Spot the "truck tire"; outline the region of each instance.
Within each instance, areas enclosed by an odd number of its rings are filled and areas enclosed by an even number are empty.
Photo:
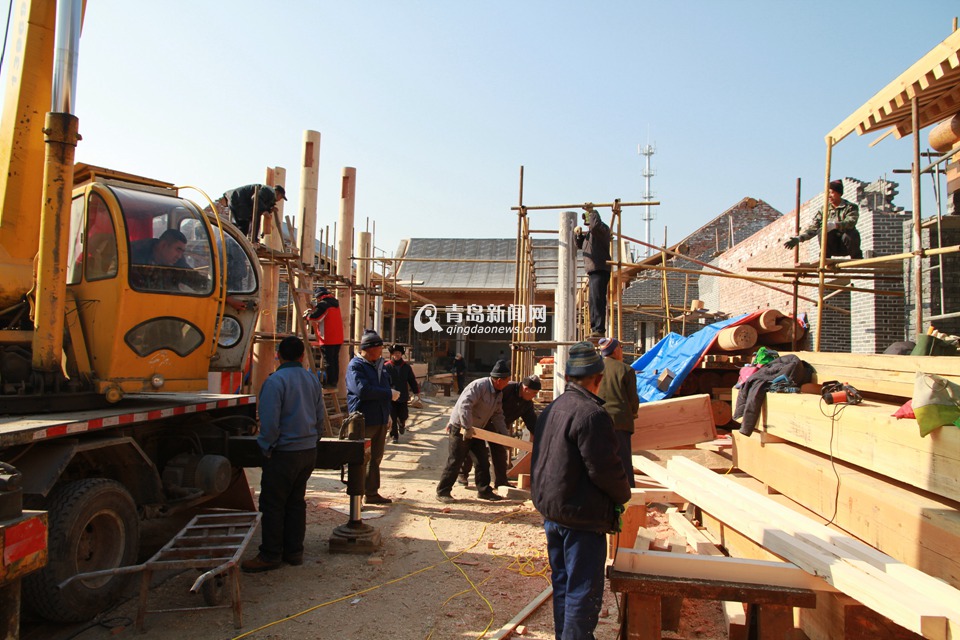
[[[88,620],[117,602],[124,592],[132,576],[110,576],[74,581],[61,590],[57,585],[76,574],[136,564],[139,548],[139,521],[136,506],[130,494],[122,484],[111,479],[95,478],[71,482],[55,488],[46,501],[49,521],[48,540],[48,564],[42,569],[26,577],[23,582],[23,596],[25,604],[36,613],[49,620],[61,622],[75,622]]]

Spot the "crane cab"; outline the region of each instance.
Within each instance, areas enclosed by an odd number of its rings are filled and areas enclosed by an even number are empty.
[[[131,392],[166,391],[174,392],[206,390],[210,367],[228,369],[241,365],[252,335],[259,284],[259,269],[254,251],[231,225],[222,225],[165,183],[107,179],[93,175],[74,190],[71,209],[67,262],[67,298],[76,316],[68,318],[70,375],[90,381],[95,391],[114,401]],[[242,297],[247,309],[238,311],[223,303],[227,295]]]

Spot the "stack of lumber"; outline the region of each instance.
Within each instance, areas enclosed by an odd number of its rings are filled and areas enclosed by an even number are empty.
[[[643,456],[634,456],[634,465],[654,479],[697,505],[758,546],[777,557],[799,567],[896,624],[904,630],[929,638],[960,638],[960,591],[902,562],[851,536],[823,525],[778,502],[744,487],[737,482],[681,457],[671,459],[664,468]],[[831,638],[864,637],[837,631],[824,624],[803,626],[805,609],[800,612],[801,626],[810,638]],[[827,587],[820,588],[814,581],[808,587],[825,592]],[[790,475],[789,471],[780,468],[779,475]],[[871,635],[876,638],[892,636]]]
[[[551,362],[547,363],[538,363],[534,365],[534,373],[541,379],[541,389],[534,398],[534,401],[540,403],[547,403],[552,402],[553,398],[554,380],[554,363]]]
[[[717,436],[714,414],[710,396],[705,394],[699,394],[641,404],[634,425],[634,432],[631,437],[632,451],[666,449],[714,440]]]

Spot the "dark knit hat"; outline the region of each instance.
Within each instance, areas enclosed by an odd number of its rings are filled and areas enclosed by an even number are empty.
[[[504,360],[498,360],[495,364],[490,374],[490,377],[495,378],[510,378],[510,365]]]
[[[383,340],[377,332],[372,330],[365,330],[361,338],[360,345],[360,349],[362,350],[379,346],[383,346]]]
[[[537,375],[531,375],[522,379],[521,384],[526,387],[535,391],[540,391],[542,387],[540,379]]]
[[[834,180],[829,183],[830,190],[834,191],[842,196],[844,191],[843,180]]]
[[[390,347],[390,353],[392,354],[396,352],[398,352],[401,354],[405,354],[405,348],[400,344],[395,344]]]
[[[615,338],[603,338],[599,340],[600,353],[604,357],[610,357],[621,343]]]
[[[315,292],[315,297],[321,297],[329,294],[329,290],[327,288],[323,287],[319,287]]]
[[[602,359],[592,344],[587,341],[582,341],[570,347],[565,369],[565,375],[573,377],[584,377],[604,372],[604,364]]]

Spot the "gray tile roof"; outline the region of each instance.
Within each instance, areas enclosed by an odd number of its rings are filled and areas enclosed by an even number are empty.
[[[397,277],[401,283],[412,281],[417,289],[486,290],[513,290],[515,286],[515,272],[516,240],[491,238],[483,239],[459,238],[414,238],[406,241],[405,258],[450,259],[450,262],[403,262]],[[533,250],[536,278],[538,290],[554,290],[557,278],[557,241],[550,239],[533,239]],[[455,262],[456,259],[477,259],[510,260],[510,263]]]

